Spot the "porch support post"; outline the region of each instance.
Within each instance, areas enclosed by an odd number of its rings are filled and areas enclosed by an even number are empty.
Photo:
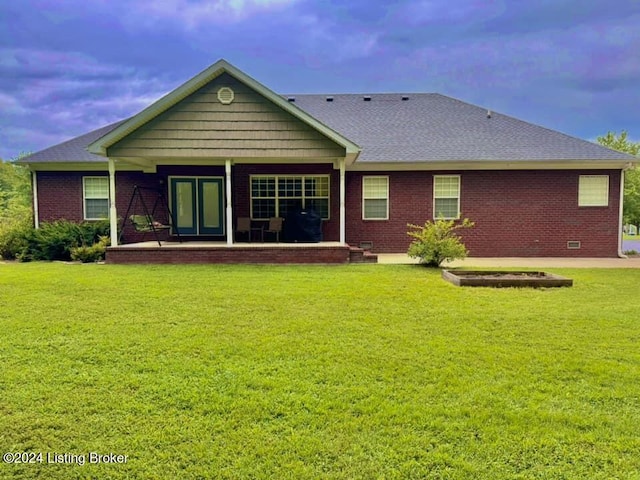
[[[340,170],[340,244],[346,244],[346,209],[345,205],[346,199],[345,172],[345,159],[341,158],[339,166]]]
[[[233,245],[233,218],[232,195],[231,168],[231,160],[226,158],[225,163],[225,170],[226,202],[226,223],[227,241],[227,245],[229,246]]]
[[[117,218],[116,199],[115,176],[115,161],[111,158],[108,159],[109,183],[109,212],[110,228],[111,246],[118,246]]]

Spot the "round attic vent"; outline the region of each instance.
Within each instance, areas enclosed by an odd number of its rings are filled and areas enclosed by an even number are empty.
[[[227,105],[232,103],[234,99],[234,92],[231,88],[227,87],[222,87],[218,90],[217,95],[217,97],[219,101],[223,104]]]

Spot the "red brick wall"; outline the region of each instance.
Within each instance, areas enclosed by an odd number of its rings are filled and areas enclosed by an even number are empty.
[[[364,241],[373,242],[373,252],[406,252],[411,239],[406,235],[407,223],[421,224],[432,217],[433,174],[461,174],[461,214],[475,222],[475,227],[464,233],[464,240],[472,256],[617,256],[620,171],[559,170],[555,171],[476,171],[454,172],[372,172],[366,175],[388,175],[390,196],[389,221],[362,221],[362,172],[347,172],[347,243],[357,246]],[[331,174],[330,220],[322,223],[325,241],[337,241],[339,237],[339,174],[330,164],[312,165],[237,165],[233,167],[234,197],[234,216],[249,216],[249,174]],[[38,192],[40,221],[63,219],[78,221],[83,220],[82,191],[82,176],[107,175],[102,172],[38,172]],[[124,216],[134,185],[164,189],[166,195],[167,175],[224,176],[224,167],[160,167],[157,174],[146,174],[139,172],[118,172],[116,177],[118,214]],[[577,207],[578,179],[581,174],[606,174],[610,176],[608,207]],[[125,241],[132,242],[142,239],[128,228],[125,232]],[[144,191],[145,198],[150,209],[156,198],[154,191]],[[567,250],[567,241],[581,241],[581,250]],[[159,209],[155,216],[160,222],[167,222],[166,214]]]
[[[83,176],[108,176],[107,172],[87,172],[37,172],[39,218],[40,222],[49,222],[62,219],[79,222],[84,221],[83,202]],[[161,181],[164,177],[154,174],[144,174],[140,172],[116,172],[116,184],[117,210],[120,218],[124,217],[135,185],[149,188],[152,190],[141,190],[143,198],[150,212],[157,198],[155,191],[158,187],[162,188]],[[152,238],[149,233],[146,237],[136,233],[130,226],[126,226],[123,239],[128,242],[133,242]],[[168,214],[159,204],[154,215],[159,222],[167,222]],[[133,203],[130,214],[144,214],[140,201]]]
[[[362,221],[362,173],[347,172],[347,243],[357,246],[360,242],[372,241],[374,252],[406,252],[411,239],[406,235],[407,223],[421,224],[432,218],[433,174],[461,174],[461,215],[475,222],[474,228],[465,232],[463,238],[471,256],[493,256],[516,257],[539,256],[614,257],[617,253],[620,172],[616,170],[606,171],[475,171],[453,172],[372,172],[367,175],[389,175],[390,208],[388,221]],[[610,175],[608,207],[578,207],[578,178],[584,174]],[[567,250],[567,241],[581,241],[581,249]]]
[[[37,172],[38,208],[40,222],[48,222],[63,219],[75,221],[81,221],[83,217],[82,177],[86,175],[94,175],[98,176],[102,174],[101,172]]]
[[[250,175],[257,174],[305,174],[330,175],[330,219],[323,222],[323,237],[325,241],[339,241],[339,173],[329,164],[290,165],[286,164],[256,165],[233,165],[232,172],[234,217],[234,226],[237,217],[250,216]],[[40,221],[50,221],[61,219],[76,221],[83,221],[82,176],[107,176],[107,172],[38,172],[38,185],[40,216]],[[135,185],[146,187],[142,192],[144,200],[150,211],[157,197],[156,189],[163,189],[167,203],[169,196],[167,187],[169,176],[208,176],[225,177],[225,170],[223,166],[159,166],[157,174],[147,174],[140,172],[116,172],[117,209],[119,217],[124,217]],[[153,239],[152,234],[140,235],[127,225],[124,232],[123,240],[127,243]],[[168,213],[158,205],[154,218],[163,223],[168,223]],[[138,200],[129,215],[144,213]],[[215,237],[219,240],[227,237]]]

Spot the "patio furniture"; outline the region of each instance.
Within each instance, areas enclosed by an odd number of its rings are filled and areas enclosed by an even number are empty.
[[[238,234],[246,234],[248,242],[252,242],[255,237],[256,232],[258,234],[257,236],[260,242],[264,242],[263,231],[263,225],[258,226],[254,225],[249,217],[238,217],[237,221],[236,232],[236,242],[238,239]]]
[[[276,242],[280,242],[280,234],[282,230],[283,222],[283,218],[279,217],[273,217],[269,219],[269,223],[267,227],[264,231],[265,234],[272,234],[276,237]]]

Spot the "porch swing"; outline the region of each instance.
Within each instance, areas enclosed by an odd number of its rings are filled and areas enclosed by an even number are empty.
[[[133,189],[131,198],[122,222],[118,239],[119,244],[128,220],[136,232],[144,234],[153,232],[154,236],[160,247],[162,246],[159,235],[159,232],[171,229],[171,227],[176,225],[175,219],[167,203],[162,190],[135,185]],[[168,214],[169,226],[156,221],[154,217],[156,210],[160,204]],[[152,191],[158,193],[151,211],[148,208],[141,191],[145,190]],[[182,242],[179,231],[176,227],[175,231],[179,242]],[[138,203],[142,208],[143,215],[135,212],[138,212]],[[133,214],[129,215],[133,210]]]

